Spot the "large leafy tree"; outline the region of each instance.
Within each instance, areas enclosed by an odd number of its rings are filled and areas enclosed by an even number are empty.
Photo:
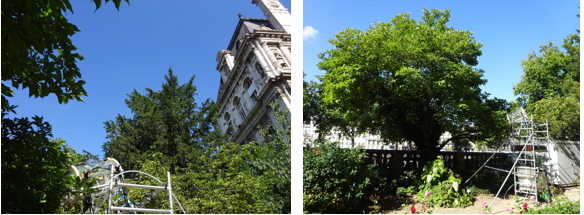
[[[527,59],[522,61],[521,65],[524,73],[521,77],[521,79],[513,88],[515,95],[519,95],[518,102],[530,113],[534,113],[534,119],[542,121],[548,120],[550,127],[550,135],[554,138],[560,140],[572,139],[573,140],[579,140],[580,134],[580,37],[579,30],[577,34],[571,34],[563,40],[562,50],[550,41],[545,45],[540,46],[538,53],[532,50]]]
[[[104,121],[108,141],[104,143],[102,147],[106,157],[112,157],[124,163],[125,169],[140,169],[142,164],[149,158],[145,157],[158,152],[170,158],[163,165],[169,166],[173,173],[179,168],[183,168],[198,157],[203,149],[210,147],[223,137],[218,135],[218,131],[212,131],[212,125],[215,121],[218,106],[208,98],[200,107],[195,101],[196,88],[193,84],[195,75],[185,84],[179,85],[177,77],[170,68],[160,91],[156,92],[146,87],[147,94],[143,95],[134,90],[125,101],[127,106],[131,109],[133,116],[129,117],[119,115],[113,120]]]
[[[4,84],[9,82],[13,88],[28,88],[29,96],[44,97],[52,93],[57,96],[59,103],[65,104],[70,99],[82,100],[81,97],[87,94],[83,87],[84,81],[78,79],[82,77],[75,62],[83,59],[79,53],[73,53],[76,49],[69,38],[80,30],[62,15],[68,11],[74,12],[68,0],[34,0],[30,1],[2,1],[1,9],[2,41],[2,71],[1,78],[3,82],[1,87],[2,131],[2,213],[55,213],[65,195],[74,194],[70,187],[80,188],[85,183],[68,176],[67,164],[77,162],[78,154],[73,155],[69,147],[64,145],[64,139],[49,140],[52,136],[50,124],[43,121],[43,117],[35,116],[30,121],[28,117],[18,118],[9,118],[9,113],[16,113],[14,105],[9,105],[7,97],[12,97],[14,89]],[[115,5],[118,9],[122,0],[114,0]],[[102,0],[95,0],[96,8],[100,6]]]
[[[319,55],[322,61],[317,64],[319,68],[326,71],[322,81],[324,92],[323,102],[345,119],[366,127],[372,132],[379,133],[387,142],[414,142],[423,159],[434,159],[441,148],[451,141],[460,146],[472,142],[495,146],[508,135],[508,124],[505,118],[507,103],[500,99],[489,99],[488,94],[481,91],[480,86],[487,82],[483,77],[484,71],[476,67],[481,51],[482,44],[477,42],[470,31],[457,30],[447,26],[450,16],[449,10],[428,10],[424,8],[420,22],[410,18],[408,14],[399,14],[388,23],[379,22],[368,28],[365,32],[349,28],[337,34],[329,41],[335,48]],[[440,136],[448,131],[452,137],[444,141],[440,141]]]

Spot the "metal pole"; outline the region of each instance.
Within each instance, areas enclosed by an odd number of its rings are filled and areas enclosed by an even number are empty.
[[[172,194],[171,183],[170,172],[167,172],[168,180],[168,190],[169,196],[170,210],[170,214],[173,214],[173,207]]]
[[[166,189],[165,187],[161,186],[153,186],[147,185],[133,184],[121,183],[117,183],[116,186],[119,187],[132,187],[136,188],[151,189],[163,190]]]
[[[510,174],[514,171],[510,171],[507,176],[505,180],[499,190],[495,196],[493,200],[489,206],[490,208],[498,196],[500,192],[505,184],[510,175]],[[524,151],[525,151],[526,147],[526,146],[525,144],[522,150],[519,155],[519,158]],[[512,168],[510,169],[512,170],[514,170],[513,169],[519,160],[517,159],[514,164]]]
[[[113,174],[114,170],[113,165],[111,167],[109,189],[108,208],[107,206],[106,214],[110,214],[111,212],[111,203],[112,199],[113,181]]]

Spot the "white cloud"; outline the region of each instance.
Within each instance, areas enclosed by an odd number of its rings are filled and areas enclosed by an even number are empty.
[[[311,26],[305,26],[303,30],[303,40],[306,40],[310,38],[316,37],[317,33],[318,35],[318,30],[315,29]]]

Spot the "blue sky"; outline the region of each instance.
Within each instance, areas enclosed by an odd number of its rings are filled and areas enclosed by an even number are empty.
[[[73,100],[65,105],[60,105],[55,95],[51,95],[42,99],[28,98],[28,90],[17,89],[15,97],[9,99],[10,105],[18,105],[17,115],[12,114],[8,117],[22,117],[43,116],[45,121],[51,124],[54,137],[60,137],[80,153],[82,149],[103,156],[101,146],[107,141],[103,121],[114,120],[118,113],[130,118],[132,114],[125,104],[124,99],[135,89],[142,94],[146,94],[145,87],[159,91],[170,66],[182,85],[195,75],[194,84],[197,88],[196,102],[200,104],[208,98],[216,99],[219,82],[219,74],[215,69],[217,52],[227,47],[239,19],[237,13],[241,13],[245,17],[265,18],[259,8],[249,0],[185,1],[131,1],[129,6],[123,1],[118,12],[112,2],[103,5],[96,12],[94,3],[89,1],[71,0],[74,14],[67,14],[66,18],[81,30],[72,37],[73,44],[78,48],[77,52],[83,55],[85,59],[77,64],[80,69],[88,96],[84,97],[85,103]],[[292,13],[290,0],[279,1]]]
[[[327,41],[337,33],[347,28],[354,28],[364,31],[375,22],[390,22],[395,15],[402,13],[411,13],[410,18],[420,20],[423,8],[451,9],[449,26],[457,29],[473,31],[477,41],[483,44],[481,56],[477,67],[485,70],[485,77],[488,81],[486,85],[482,87],[483,91],[491,93],[491,97],[501,98],[511,100],[515,99],[512,90],[513,85],[519,81],[522,74],[521,61],[533,50],[537,52],[540,46],[551,40],[560,46],[568,35],[576,33],[576,29],[580,29],[579,10],[579,1],[575,0],[557,2],[556,1],[385,1],[343,1],[323,0],[319,1],[304,1],[303,22],[304,35],[303,46],[303,69],[306,74],[305,80],[316,80],[315,75],[322,75],[325,71],[320,71],[316,65],[320,60],[315,56],[334,47]]]

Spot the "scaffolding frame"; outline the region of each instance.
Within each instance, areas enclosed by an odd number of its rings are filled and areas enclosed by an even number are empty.
[[[124,171],[118,161],[112,158],[108,158],[102,162],[93,162],[77,166],[70,166],[72,174],[85,179],[92,178],[97,179],[98,184],[90,188],[98,190],[87,198],[89,206],[90,204],[89,213],[95,214],[100,212],[99,211],[107,200],[107,204],[105,213],[109,214],[113,212],[122,213],[133,212],[162,213],[173,214],[173,195],[184,213],[184,210],[174,195],[172,191],[170,172],[167,172],[167,182],[165,183],[154,177],[146,173],[134,170]],[[155,190],[153,193],[147,194],[148,201],[136,205],[131,203],[128,199],[124,189],[125,187]],[[158,181],[163,186],[159,186],[125,183],[124,180],[124,174],[133,172],[146,175]],[[148,202],[162,191],[167,191],[169,194],[169,209],[157,209],[143,208]],[[117,189],[121,190],[122,195],[118,201],[124,197],[125,202],[119,207],[113,200],[113,196],[119,193],[114,194]],[[81,175],[79,170],[88,170]]]
[[[506,115],[512,127],[512,131],[509,140],[509,144],[513,153],[514,163],[510,170],[504,172],[508,172],[507,176],[489,207],[491,207],[505,185],[511,174],[513,174],[514,182],[510,188],[515,187],[514,191],[516,195],[525,194],[524,200],[531,194],[535,196],[535,202],[539,205],[538,188],[537,184],[540,179],[540,170],[542,170],[545,157],[550,158],[548,148],[550,145],[548,120],[543,124],[536,124],[533,120],[533,116],[528,117],[524,109],[520,108]],[[547,177],[543,177],[543,181],[546,186],[548,181]],[[541,167],[538,166],[538,160],[541,164]],[[516,151],[520,152],[516,155]]]

